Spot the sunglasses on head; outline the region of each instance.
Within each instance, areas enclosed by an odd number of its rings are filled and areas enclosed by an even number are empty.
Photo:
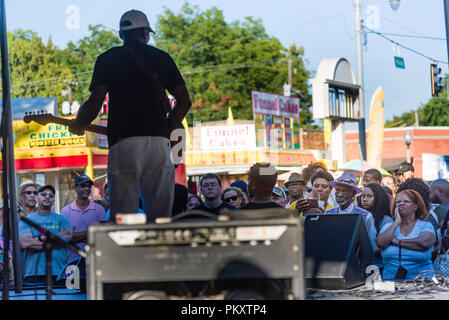
[[[37,191],[24,191],[23,194],[27,195],[31,195],[32,194],[37,195],[38,194]]]
[[[47,197],[47,196],[51,198],[53,198],[56,196],[52,193],[42,192],[38,194],[41,196],[46,197]]]
[[[227,203],[229,203],[231,201],[236,201],[239,197],[237,194],[236,196],[232,196],[228,198],[224,198],[223,200]]]

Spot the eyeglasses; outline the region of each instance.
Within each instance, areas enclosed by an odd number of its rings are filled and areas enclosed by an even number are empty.
[[[218,183],[213,183],[207,184],[209,183],[205,183],[201,186],[204,188],[208,188],[209,187],[213,188],[218,187]]]
[[[224,198],[223,200],[227,203],[229,203],[231,201],[236,201],[239,197],[237,194],[236,196],[232,196],[228,198]]]
[[[55,198],[55,195],[52,193],[42,192],[38,194],[43,197],[47,197],[47,196],[51,198]]]
[[[28,195],[32,195],[30,194],[37,195],[38,194],[37,191],[24,191],[23,194]]]

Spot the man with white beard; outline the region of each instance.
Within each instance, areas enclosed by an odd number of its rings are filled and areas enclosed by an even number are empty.
[[[374,251],[376,245],[375,241],[376,237],[376,231],[374,223],[374,219],[371,213],[355,205],[354,200],[357,194],[363,192],[357,186],[357,180],[354,174],[345,171],[336,181],[330,181],[329,184],[335,189],[336,199],[338,206],[326,211],[325,214],[344,214],[357,213],[362,215],[371,244]]]

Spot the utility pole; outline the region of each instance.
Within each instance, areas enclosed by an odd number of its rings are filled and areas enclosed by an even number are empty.
[[[360,87],[360,93],[359,97],[360,109],[359,132],[359,141],[361,149],[362,155],[362,160],[366,161],[367,157],[366,153],[365,116],[364,90],[363,62],[362,45],[362,21],[360,11],[360,0],[355,0],[355,12],[356,34],[357,60],[357,82]]]
[[[290,87],[291,89],[292,87],[292,60],[290,55],[288,58],[288,83]]]
[[[68,84],[68,100],[70,104],[71,106],[72,104],[72,99],[73,101],[72,96],[72,84],[70,81]]]
[[[445,18],[446,36],[446,43],[447,47],[448,61],[449,59],[449,0],[444,0],[444,8]],[[448,91],[448,99],[449,97],[449,86],[447,87]],[[447,85],[449,85],[449,78],[447,81]]]

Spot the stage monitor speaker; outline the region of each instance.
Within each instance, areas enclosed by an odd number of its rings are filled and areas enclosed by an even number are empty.
[[[256,299],[262,295],[267,299],[305,299],[304,271],[303,262],[304,255],[303,226],[302,222],[292,210],[272,209],[241,211],[223,220],[211,219],[208,215],[191,213],[192,219],[177,219],[173,222],[138,225],[97,225],[89,227],[88,236],[89,246],[87,262],[88,300],[119,299],[127,294],[127,299],[154,299],[167,296],[171,299],[207,299],[220,297],[231,300],[244,299]]]
[[[316,214],[314,215],[306,215],[304,224],[305,252],[305,279],[307,288],[336,289],[348,289],[364,284],[367,276],[365,272],[367,266],[373,262],[374,252],[361,214]]]

